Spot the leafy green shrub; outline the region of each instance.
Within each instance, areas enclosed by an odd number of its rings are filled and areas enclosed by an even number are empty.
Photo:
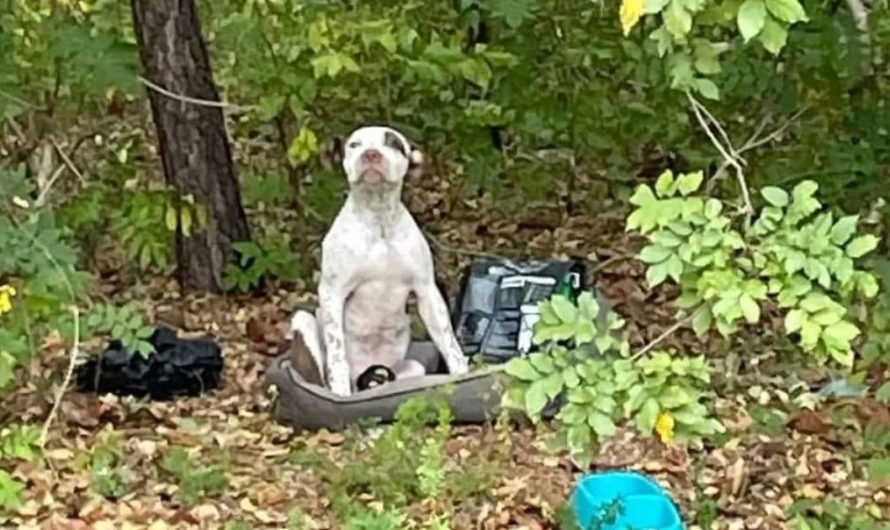
[[[404,510],[415,502],[432,499],[445,506],[480,493],[486,493],[497,478],[497,462],[488,460],[484,457],[464,463],[460,470],[453,470],[445,450],[445,442],[450,438],[452,413],[445,400],[419,397],[408,400],[398,408],[396,422],[387,428],[380,438],[372,442],[363,440],[354,429],[347,438],[340,461],[345,463],[342,467],[322,456],[301,449],[292,453],[289,459],[294,463],[310,466],[321,473],[328,488],[327,494],[339,519],[354,528],[387,528],[403,519]],[[354,499],[369,494],[384,507],[382,512],[368,509]],[[431,430],[426,427],[434,422],[437,426]]]
[[[89,333],[107,333],[119,340],[126,349],[132,352],[137,352],[145,356],[154,352],[154,346],[147,340],[153,332],[153,327],[146,325],[135,303],[131,302],[120,307],[108,304],[100,304],[93,307],[86,320],[86,326]]]
[[[702,185],[702,172],[678,175],[666,170],[658,179],[654,189],[640,184],[630,202],[636,207],[627,219],[627,230],[638,230],[649,239],[639,258],[648,265],[646,278],[653,289],[670,278],[682,288],[677,304],[689,312],[693,329],[702,337],[714,326],[725,337],[737,331],[741,320],[753,325],[761,320],[761,304],[770,299],[786,311],[785,332],[799,335],[801,347],[823,363],[830,357],[848,368],[854,363],[853,341],[859,333],[846,308],[857,294],[868,299],[877,295],[878,283],[872,274],[856,268],[856,261],[875,248],[877,241],[873,235],[857,235],[857,216],[832,217],[813,196],[818,186],[808,180],[796,185],[790,196],[780,188],[768,187],[761,191],[768,204],[752,219],[744,214],[732,215],[721,200],[694,195]],[[628,342],[617,335],[624,322],[614,314],[604,313],[590,293],[584,293],[576,306],[560,294],[539,304],[541,317],[534,330],[534,344],[544,346],[543,351],[509,361],[506,370],[513,380],[506,396],[508,406],[521,407],[534,417],[564,392],[568,403],[558,412],[559,436],[576,458],[585,459],[590,442],[615,434],[617,419],[631,419],[643,434],[656,430],[663,440],[696,438],[722,432],[722,426],[711,417],[704,403],[710,379],[705,359],[673,356],[663,351],[630,355]]]
[[[67,340],[72,338],[72,305],[84,300],[90,276],[76,269],[77,251],[67,241],[64,233],[56,224],[52,212],[45,209],[33,209],[27,200],[32,190],[31,183],[25,178],[23,170],[0,171],[0,244],[5,250],[0,256],[0,321],[0,386],[7,386],[13,379],[13,368],[31,358],[37,338],[57,329]]]
[[[756,324],[760,322],[764,304],[768,299],[785,312],[785,333],[797,336],[801,347],[822,363],[830,358],[847,367],[852,367],[854,356],[852,344],[860,333],[846,309],[856,296],[872,298],[878,293],[878,282],[873,274],[857,268],[857,261],[877,247],[878,239],[871,235],[857,235],[857,214],[836,218],[814,197],[819,185],[809,180],[795,186],[790,195],[778,187],[765,187],[760,191],[767,203],[752,220],[745,216],[733,216],[723,201],[694,195],[702,183],[702,172],[674,176],[667,170],[658,180],[654,189],[642,184],[631,199],[635,209],[626,222],[628,229],[638,229],[650,242],[640,253],[640,259],[649,265],[646,276],[652,288],[671,277],[683,289],[677,305],[691,311],[693,327],[700,337],[714,324],[724,337],[737,331],[739,323]]]
[[[271,171],[266,173],[250,174],[244,176],[243,180],[244,198],[246,203],[250,204],[263,203],[270,206],[283,205],[288,203],[293,197],[294,191],[284,173]]]
[[[639,430],[647,434],[657,430],[663,440],[686,439],[723,432],[722,425],[711,417],[708,408],[701,402],[708,397],[709,374],[705,360],[700,358],[672,356],[665,352],[655,352],[649,357],[630,357],[628,341],[617,334],[625,323],[613,313],[604,311],[588,291],[579,296],[577,308],[563,295],[555,295],[549,300],[539,303],[541,317],[535,328],[533,342],[544,350],[508,361],[505,371],[512,377],[504,398],[507,406],[523,409],[536,419],[548,404],[564,393],[566,402],[556,417],[559,423],[556,439],[580,462],[587,462],[589,445],[601,438],[615,435],[617,420],[632,419]]]
[[[27,424],[0,430],[0,462],[4,461],[17,460],[32,462],[38,461],[41,457],[39,446],[40,431],[36,428]],[[22,505],[22,495],[26,485],[3,469],[0,469],[0,514],[4,511],[14,511]]]
[[[73,342],[75,335],[73,312],[90,314],[85,319],[79,319],[78,338],[82,341],[95,333],[107,333],[125,343],[128,347],[146,354],[152,351],[145,339],[150,332],[134,305],[128,305],[121,308],[102,304],[91,306],[88,289],[92,280],[90,275],[78,269],[78,252],[69,240],[68,233],[57,225],[54,213],[47,207],[35,208],[27,200],[32,190],[31,182],[25,178],[22,170],[0,173],[0,244],[9,250],[0,255],[0,369],[0,387],[7,386],[14,378],[14,368],[30,359],[40,338],[52,332],[58,332],[67,340]]]
[[[101,433],[99,442],[94,446],[90,452],[80,452],[75,456],[73,464],[76,469],[88,469],[89,473],[91,486],[95,492],[109,499],[118,499],[128,492],[133,477],[123,462],[121,445],[119,436],[113,430]]]
[[[112,232],[119,235],[121,241],[125,246],[127,257],[143,271],[154,271],[169,275],[174,269],[173,252],[174,233],[165,222],[168,218],[167,193],[162,191],[141,191],[126,194],[120,209],[115,211],[112,223]],[[173,219],[175,224],[175,211]]]
[[[265,277],[272,276],[287,280],[295,279],[300,274],[300,264],[298,258],[289,247],[287,240],[271,237],[259,244],[251,241],[234,243],[233,247],[239,255],[239,264],[229,263],[225,269],[224,284],[225,288],[231,290],[236,288],[245,292],[257,287]]]

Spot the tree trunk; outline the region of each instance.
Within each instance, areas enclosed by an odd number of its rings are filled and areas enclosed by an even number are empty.
[[[203,227],[195,226],[188,236],[184,234],[179,222],[176,235],[176,254],[181,287],[214,292],[223,291],[223,270],[233,257],[232,243],[249,240],[250,236],[248,224],[242,205],[236,170],[221,107],[181,100],[147,86],[166,181],[174,187],[180,197],[191,194],[197,203],[207,209],[207,224]],[[146,79],[175,95],[198,100],[220,101],[213,77],[207,49],[202,36],[195,0],[131,0],[135,32]]]

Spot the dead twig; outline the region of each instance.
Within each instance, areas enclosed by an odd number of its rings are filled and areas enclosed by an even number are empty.
[[[675,323],[661,334],[632,355],[630,360],[636,360],[643,356],[682,327],[691,321],[695,313],[695,310],[687,316]]]
[[[720,127],[716,120],[707,110],[688,90],[686,94],[690,102],[695,115],[698,121],[713,144],[724,158],[726,162],[736,169],[737,180],[741,190],[743,202],[743,210],[746,215],[751,215],[754,211],[747,183],[745,177],[741,159],[729,153],[735,149],[729,143],[728,148],[723,146],[717,138],[706,120],[704,113],[707,113],[716,127]]]
[[[69,355],[69,362],[65,376],[55,395],[53,406],[43,425],[40,438],[40,448],[45,447],[49,431],[58,411],[65,393],[70,385],[79,356],[80,327],[79,310],[75,304],[70,307],[73,319],[73,340],[71,349]]]
[[[258,107],[254,106],[243,106],[231,104],[225,102],[208,100],[190,97],[172,92],[141,76],[139,76],[140,81],[147,87],[154,91],[167,97],[182,102],[202,106],[216,108],[227,109],[234,112],[252,112]]]
[[[618,254],[607,259],[595,265],[591,271],[591,274],[596,274],[613,265],[617,263],[637,258],[634,254]]]
[[[769,122],[770,117],[766,116],[760,123],[755,131],[737,151],[738,154],[744,153],[757,148],[770,142],[776,139],[784,133],[790,125],[797,121],[800,117],[809,107],[804,106],[787,119],[777,128],[765,136],[760,137]],[[721,180],[731,165],[729,161],[724,161],[719,167],[708,183],[707,189],[710,191],[713,187],[715,182]]]

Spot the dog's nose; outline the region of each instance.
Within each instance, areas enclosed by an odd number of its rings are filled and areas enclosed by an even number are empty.
[[[379,150],[375,149],[366,149],[362,154],[362,161],[368,163],[379,163],[382,159],[382,154]]]

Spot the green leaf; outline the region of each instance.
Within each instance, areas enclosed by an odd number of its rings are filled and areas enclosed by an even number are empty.
[[[599,306],[596,300],[589,291],[584,291],[578,298],[578,307],[585,320],[594,320],[599,314]]]
[[[0,507],[5,511],[13,511],[18,509],[22,505],[22,501],[21,497],[24,490],[24,485],[7,472],[7,471],[0,469]]]
[[[879,290],[879,286],[876,277],[872,274],[863,272],[857,276],[857,288],[862,295],[867,298],[872,298],[878,294]]]
[[[634,194],[629,199],[630,204],[641,207],[650,205],[658,200],[650,187],[644,184],[640,184],[637,188]]]
[[[562,375],[561,373],[553,373],[545,379],[542,382],[546,396],[551,400],[556,398],[563,389],[564,387]]]
[[[640,253],[640,258],[644,263],[651,264],[661,263],[671,256],[673,250],[656,245],[649,245],[644,247]]]
[[[657,417],[660,411],[660,407],[658,403],[655,399],[650,397],[646,400],[635,418],[635,423],[639,430],[645,434],[651,433],[654,428]]]
[[[584,422],[587,418],[587,411],[582,407],[573,403],[569,403],[560,411],[559,417],[564,424],[568,424],[570,425]]]
[[[693,316],[692,325],[694,331],[698,337],[702,337],[710,328],[713,320],[710,307],[705,306],[696,310]]]
[[[668,272],[666,263],[662,263],[651,266],[647,269],[646,276],[649,288],[653,288],[661,284],[667,277]]]
[[[551,299],[551,304],[556,315],[562,323],[573,323],[577,321],[578,317],[578,308],[566,297],[562,295],[554,295]]]
[[[547,386],[544,380],[538,380],[531,384],[527,390],[525,396],[525,406],[528,413],[533,416],[538,415],[546,406],[548,402],[547,391]]]
[[[665,265],[667,273],[675,282],[679,283],[683,272],[683,262],[681,258],[677,254],[673,254],[668,260]]]
[[[822,332],[823,338],[828,342],[840,344],[848,344],[856,338],[860,334],[860,330],[852,323],[847,321],[842,320],[824,328]]]
[[[684,8],[679,0],[671,0],[667,10],[662,14],[666,28],[675,38],[682,39],[690,32],[692,25],[692,19],[690,13]]]
[[[673,409],[690,403],[692,399],[688,392],[680,386],[675,385],[671,385],[659,395],[658,400],[663,407],[667,409]]]
[[[845,251],[848,256],[855,259],[861,257],[875,249],[879,242],[878,238],[870,234],[855,238],[847,245]]]
[[[776,57],[786,45],[787,39],[787,29],[778,23],[771,17],[767,17],[766,21],[762,30],[757,37],[766,50]]]
[[[555,370],[554,364],[552,358],[542,353],[535,352],[528,355],[528,359],[530,363],[536,371],[542,374],[552,374]]]
[[[658,195],[662,197],[670,197],[673,193],[674,179],[671,171],[668,170],[661,173],[656,182],[655,186],[655,190]]]
[[[588,423],[600,437],[609,437],[614,435],[617,431],[617,427],[609,416],[598,411],[590,411],[588,418]]]
[[[737,24],[745,42],[748,42],[760,32],[764,26],[766,18],[766,7],[763,0],[746,0],[740,7],[737,16]]]
[[[677,180],[677,187],[681,194],[681,195],[686,196],[698,190],[703,181],[703,172],[701,171],[681,175]]]
[[[175,231],[177,224],[176,211],[171,205],[167,205],[165,212],[165,224],[166,228],[170,231]]]
[[[671,0],[644,0],[643,4],[644,6],[643,13],[648,15],[660,13],[668,3]]]
[[[562,375],[564,383],[567,388],[572,389],[578,387],[580,383],[580,379],[578,374],[574,366],[569,366],[562,371]]]
[[[805,319],[805,313],[802,311],[797,309],[793,309],[786,314],[784,321],[786,332],[787,334],[794,333],[801,329]]]
[[[533,18],[533,10],[537,4],[536,0],[486,0],[482,5],[496,17],[504,19],[508,26],[515,29],[522,25],[524,20]]]
[[[805,320],[802,324],[800,332],[801,332],[801,338],[802,346],[807,349],[811,349],[815,347],[822,332],[822,327],[810,320]]]
[[[787,192],[780,188],[772,186],[761,188],[761,194],[767,202],[776,207],[782,208],[789,204],[789,196]]]
[[[851,215],[842,217],[832,226],[830,233],[830,241],[836,245],[843,245],[847,243],[851,237],[855,234],[859,218],[859,215]]]
[[[759,321],[761,312],[759,304],[748,294],[744,293],[739,299],[740,308],[744,317],[749,324],[754,324]]]
[[[535,381],[541,379],[541,375],[534,368],[530,361],[526,358],[515,357],[508,362],[505,367],[506,373],[522,381]]]
[[[715,83],[709,79],[703,78],[695,79],[696,88],[703,97],[713,100],[719,100],[719,89]]]
[[[582,423],[580,424],[573,425],[568,429],[567,440],[570,450],[574,453],[583,452],[589,448],[592,438],[590,429],[587,424]]]
[[[801,21],[807,21],[806,13],[798,0],[766,0],[766,6],[770,13],[778,19],[790,24]]]

